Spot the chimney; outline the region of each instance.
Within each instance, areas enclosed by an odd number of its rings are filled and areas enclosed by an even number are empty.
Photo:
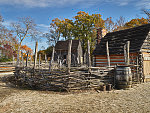
[[[97,39],[96,37],[97,41],[97,44],[99,44],[101,40],[107,33],[106,29],[100,28],[98,28],[97,31]]]

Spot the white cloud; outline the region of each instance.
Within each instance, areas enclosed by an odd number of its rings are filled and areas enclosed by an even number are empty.
[[[136,6],[140,8],[149,9],[150,9],[150,0],[139,0],[141,1],[137,2]]]
[[[102,4],[100,3],[105,3],[116,4],[120,6],[124,6],[130,4],[134,5],[138,7],[144,7],[148,9],[150,8],[150,0],[0,0],[0,5],[12,5],[22,7],[22,6],[29,7],[61,7],[73,5],[80,5],[84,7],[84,6],[88,7],[89,5],[89,7],[95,5]]]

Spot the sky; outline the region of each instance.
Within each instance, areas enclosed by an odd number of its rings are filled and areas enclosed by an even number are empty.
[[[115,20],[119,18],[121,16],[125,17],[127,21],[128,21],[134,18],[141,17],[145,17],[141,10],[142,8],[149,10],[150,8],[150,0],[0,0],[0,14],[3,16],[5,25],[9,25],[9,23],[17,21],[18,17],[25,17],[29,16],[34,19],[35,23],[37,24],[39,29],[43,32],[48,32],[49,30],[49,26],[52,20],[52,19],[57,18],[63,19],[65,18],[72,19],[72,17],[76,15],[78,11],[84,11],[90,14],[101,14],[103,19],[105,19],[109,17],[111,17]],[[39,43],[39,48],[37,49],[41,50],[48,47],[47,40],[43,38],[42,39]],[[28,38],[22,42],[33,49],[34,49],[35,44],[36,43]]]

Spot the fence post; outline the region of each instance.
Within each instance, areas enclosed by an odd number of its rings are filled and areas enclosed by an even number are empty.
[[[68,74],[70,74],[71,62],[71,50],[72,44],[72,40],[69,40],[68,47],[68,62],[67,60],[68,66]]]
[[[34,70],[36,67],[37,58],[38,46],[38,42],[36,42],[35,48],[35,52],[34,65]]]
[[[88,71],[91,72],[91,68],[90,70],[91,66],[91,62],[90,53],[90,43],[88,39]]]
[[[51,68],[53,61],[54,63],[54,58],[55,48],[53,46],[53,49],[51,59],[49,65],[49,72],[51,72]]]

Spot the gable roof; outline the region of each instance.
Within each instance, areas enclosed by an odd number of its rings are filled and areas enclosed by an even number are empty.
[[[55,46],[55,50],[68,50],[69,40],[65,41],[58,41]],[[72,48],[70,49],[75,50],[79,49],[78,48],[79,42],[79,40],[72,40]]]
[[[101,41],[96,47],[96,48],[93,53],[95,55],[105,55],[107,54],[106,49],[106,43],[108,40],[109,49],[109,53],[112,54],[120,54],[124,53],[124,49],[123,49],[126,42],[129,41],[130,41],[130,50],[131,54],[133,52],[139,52],[150,30],[150,24],[147,24],[140,26],[124,30],[122,30],[110,33],[107,33],[105,37],[101,39]],[[150,40],[149,41],[150,43]],[[150,44],[149,45],[150,47]]]

